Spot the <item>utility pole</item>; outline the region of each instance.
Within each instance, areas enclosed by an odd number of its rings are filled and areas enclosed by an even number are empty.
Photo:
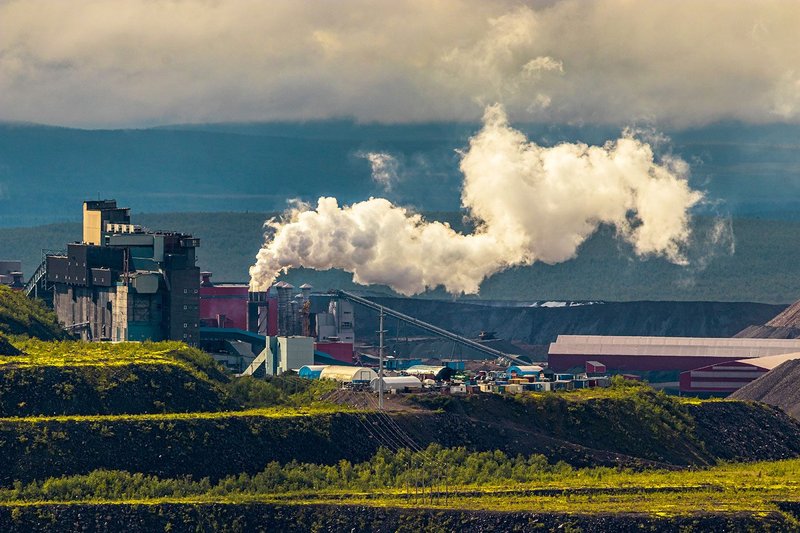
[[[379,400],[378,405],[380,410],[383,410],[384,406],[383,402],[384,390],[384,336],[385,332],[384,327],[384,313],[383,308],[381,308],[379,318],[379,371],[378,376],[379,382],[378,386]]]

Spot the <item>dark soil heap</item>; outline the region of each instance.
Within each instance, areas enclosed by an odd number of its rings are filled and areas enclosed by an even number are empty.
[[[23,353],[11,343],[4,335],[0,334],[0,356],[15,356]]]
[[[746,338],[762,338],[791,339],[800,338],[800,301],[797,301],[763,325],[752,325],[744,329],[735,335],[735,337]]]
[[[731,399],[758,401],[781,408],[787,413],[795,418],[800,419],[800,388],[798,384],[800,380],[800,360],[791,360],[785,362],[771,371],[743,387],[731,395]]]

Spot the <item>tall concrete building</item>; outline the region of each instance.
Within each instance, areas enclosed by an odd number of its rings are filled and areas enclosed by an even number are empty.
[[[83,241],[68,244],[66,254],[48,255],[46,259],[47,281],[53,288],[53,305],[60,323],[87,339],[120,341],[179,340],[195,345],[199,339],[199,297],[200,273],[196,263],[195,252],[200,240],[184,233],[148,231],[130,223],[129,208],[119,208],[114,200],[83,202]]]

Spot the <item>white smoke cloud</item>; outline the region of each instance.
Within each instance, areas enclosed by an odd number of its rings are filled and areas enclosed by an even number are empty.
[[[677,264],[686,264],[684,249],[690,239],[689,210],[703,199],[703,194],[690,188],[686,180],[687,165],[679,160],[657,161],[650,146],[628,134],[601,147],[569,142],[550,147],[538,146],[509,125],[504,108],[496,104],[485,109],[483,128],[470,140],[469,147],[462,155],[460,167],[464,177],[461,202],[477,227],[473,233],[462,235],[444,223],[426,221],[420,216],[378,197],[343,207],[333,198],[320,198],[315,209],[300,203],[285,214],[284,219],[268,221],[268,237],[250,270],[252,287],[264,291],[280,272],[299,266],[321,270],[337,267],[353,274],[353,281],[363,284],[384,284],[407,296],[440,286],[453,294],[477,293],[483,279],[508,267],[543,262],[553,264],[575,257],[579,246],[603,224],[613,226],[620,238],[630,243],[637,256],[660,255]]]
[[[396,158],[389,153],[379,152],[359,152],[358,156],[364,158],[370,163],[371,169],[371,174],[373,181],[380,185],[386,191],[391,191],[394,184],[398,181],[399,177],[398,172],[399,168],[399,164]]]

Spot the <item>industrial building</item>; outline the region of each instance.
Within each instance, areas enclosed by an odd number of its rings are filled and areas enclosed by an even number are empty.
[[[549,368],[557,372],[567,371],[578,368],[585,369],[588,362],[603,365],[612,373],[665,371],[682,372],[731,361],[800,352],[800,339],[716,338],[644,337],[636,336],[559,335],[556,341],[550,345],[548,357]]]
[[[53,306],[60,322],[68,329],[88,340],[134,341],[171,339],[196,344],[199,339],[199,270],[196,265],[195,251],[200,240],[184,233],[149,231],[130,223],[130,209],[117,207],[115,200],[85,201],[83,207],[83,241],[68,244],[65,252],[48,254],[41,268],[47,289],[52,290]]]
[[[18,260],[0,260],[0,284],[9,286],[20,291],[24,286],[22,267],[22,262]]]
[[[373,369],[365,367],[340,366],[334,365],[327,365],[320,371],[319,379],[328,379],[351,384],[362,385],[368,385],[379,376]]]
[[[200,284],[200,321],[204,345],[214,352],[222,340],[227,345],[231,345],[232,331],[249,332],[267,337],[313,337],[315,351],[320,352],[341,363],[351,364],[353,359],[354,331],[355,318],[352,303],[325,294],[319,295],[312,294],[312,286],[304,283],[297,292],[292,284],[280,281],[265,292],[251,292],[248,285],[243,283],[213,283],[211,272],[203,272]]]
[[[417,378],[413,376],[383,376],[383,390],[391,393],[402,392],[418,391],[422,389],[422,382]],[[376,378],[371,381],[370,386],[372,390],[378,392],[380,385],[380,378]]]
[[[212,272],[202,272],[199,293],[199,314],[201,327],[212,327],[248,330],[248,319],[249,287],[244,284],[215,284],[211,282]]]
[[[298,376],[302,378],[309,379],[319,379],[321,372],[327,365],[305,365],[298,370]]]
[[[450,379],[454,375],[454,370],[447,366],[419,365],[415,365],[407,368],[404,372],[409,375],[418,377],[421,379],[432,379],[438,381],[445,381]]]
[[[707,395],[716,395],[727,396],[785,362],[791,360],[800,359],[800,353],[783,354],[718,363],[683,372],[680,375],[680,392],[685,393]]]
[[[290,371],[298,371],[304,367],[315,365],[315,355],[313,343],[313,338],[302,336],[273,336],[265,338],[265,347],[258,356],[254,358],[243,374],[250,375],[278,375]]]
[[[510,376],[514,378],[521,377],[538,377],[543,374],[544,368],[537,365],[512,365],[507,369],[506,373]]]

